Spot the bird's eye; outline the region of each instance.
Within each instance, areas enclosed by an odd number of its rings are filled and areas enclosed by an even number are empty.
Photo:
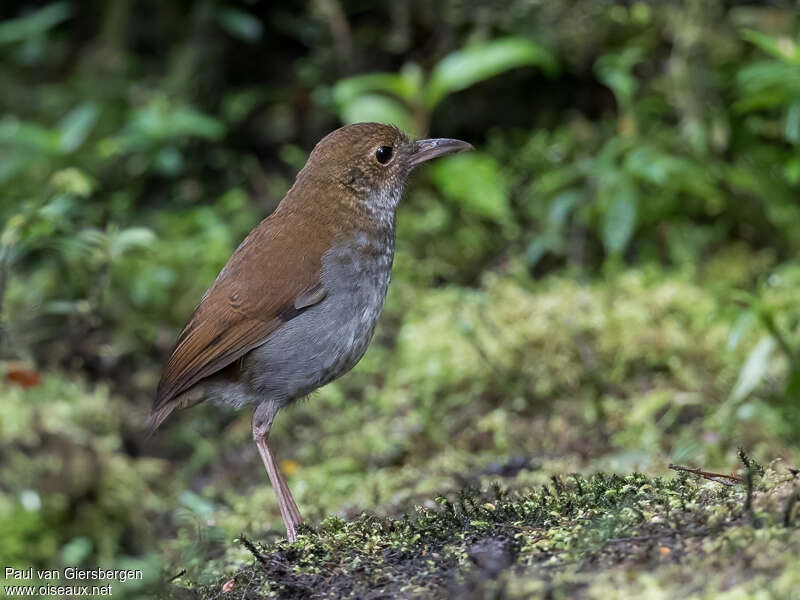
[[[391,160],[393,153],[393,148],[390,146],[380,146],[376,151],[375,156],[377,161],[382,164],[387,164]]]

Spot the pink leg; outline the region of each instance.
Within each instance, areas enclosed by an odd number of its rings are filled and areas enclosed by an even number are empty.
[[[253,430],[254,440],[267,472],[278,502],[280,512],[286,528],[288,541],[292,542],[296,541],[296,533],[298,526],[303,522],[296,504],[287,485],[276,460],[268,445],[268,436],[274,414],[271,403],[264,403],[257,408],[253,418]]]

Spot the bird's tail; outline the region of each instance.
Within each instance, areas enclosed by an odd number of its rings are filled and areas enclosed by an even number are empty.
[[[152,437],[159,426],[168,418],[171,413],[177,409],[181,409],[190,407],[201,402],[204,398],[201,386],[196,386],[160,406],[154,406],[149,415],[146,424],[147,431],[146,438]]]

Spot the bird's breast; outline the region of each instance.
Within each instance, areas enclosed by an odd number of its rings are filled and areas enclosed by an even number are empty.
[[[381,243],[363,234],[357,234],[346,243],[334,245],[322,259],[322,280],[331,297],[328,310],[333,335],[337,336],[336,350],[340,355],[336,362],[338,367],[348,371],[363,355],[373,335],[382,310],[390,281],[394,250],[394,239]]]
[[[349,371],[363,356],[372,338],[383,307],[390,279],[394,250],[394,238],[376,241],[373,237],[355,233],[351,238],[338,241],[323,255],[321,281],[327,292],[325,299],[318,304],[311,306],[276,330],[263,345],[251,352],[248,362],[254,376],[251,381],[255,398],[270,396],[284,403],[305,395]]]

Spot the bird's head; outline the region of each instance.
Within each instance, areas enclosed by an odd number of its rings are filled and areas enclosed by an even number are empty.
[[[298,181],[307,178],[319,184],[345,189],[372,208],[394,210],[399,202],[408,175],[418,165],[433,158],[473,148],[469,143],[458,140],[445,138],[412,140],[396,127],[377,123],[358,123],[334,130],[320,141],[312,151],[305,166],[298,176]]]

